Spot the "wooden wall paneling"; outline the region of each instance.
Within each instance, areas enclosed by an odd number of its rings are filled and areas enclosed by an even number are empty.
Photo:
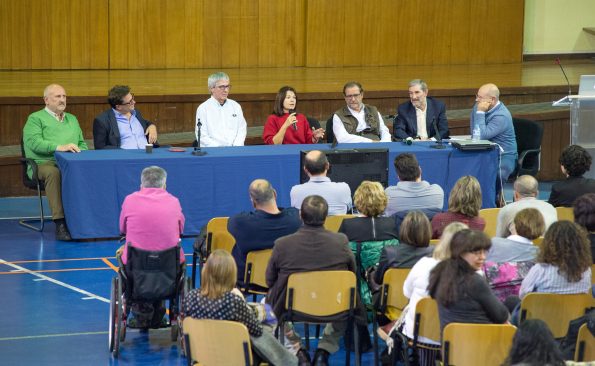
[[[194,15],[187,12],[187,6],[190,7],[192,3],[184,0],[169,0],[164,4],[165,12],[161,15],[164,19],[163,26],[164,26],[163,39],[161,47],[165,57],[165,67],[170,68],[182,68],[186,67],[186,46],[192,46],[187,43],[186,32],[189,32],[189,35],[195,33],[190,29],[186,29],[187,18],[190,22]]]
[[[340,0],[309,0],[307,4],[306,66],[308,67],[339,66],[343,66],[345,37],[348,31],[350,36],[357,37],[359,30],[358,25],[351,25],[347,29],[345,24],[346,18],[345,14],[347,9],[353,9],[353,5],[356,0],[348,0],[344,2]]]
[[[108,28],[108,0],[87,0],[85,1],[70,1],[71,7],[70,12],[70,16],[72,24],[70,41],[71,55],[71,69],[105,69],[109,67],[108,52],[109,33]]]
[[[266,23],[266,19],[263,19],[262,12],[276,4],[284,4],[287,2],[273,2],[269,4],[265,1],[243,0],[241,4],[239,39],[238,41],[239,53],[239,67],[265,67],[270,65],[266,63],[261,63],[261,58],[262,54],[268,54],[273,52],[269,49],[265,48],[261,48],[261,41],[262,33],[261,28],[263,23]]]
[[[484,16],[494,19],[489,26],[483,29],[487,37],[485,45],[476,45],[482,48],[485,55],[484,59],[482,63],[488,64],[495,63],[503,63],[522,62],[523,27],[524,21],[524,1],[514,0],[503,0],[495,4],[489,1],[489,11]],[[480,13],[478,20],[481,21],[482,18]]]
[[[448,17],[451,24],[449,42],[450,48],[449,63],[456,65],[466,64],[469,63],[469,52],[471,32],[471,28],[468,19],[471,12],[470,5],[471,2],[475,2],[477,0],[454,0],[446,2],[451,5],[451,9],[448,13]]]
[[[184,41],[182,48],[184,51],[184,67],[189,68],[195,68],[204,67],[203,58],[203,48],[202,44],[204,39],[204,34],[203,21],[204,17],[203,12],[203,1],[199,0],[194,1],[185,2],[185,13],[183,18],[178,20],[178,22],[183,20],[184,28],[183,27]]]
[[[242,0],[227,0],[220,8],[220,17],[216,28],[210,30],[213,32],[221,32],[221,43],[217,47],[221,53],[221,68],[236,68],[241,66],[240,59],[241,41],[242,25],[243,21],[242,16]],[[204,34],[207,37],[211,34]]]
[[[345,9],[344,35],[344,56],[343,65],[350,66],[356,66],[365,65],[369,66],[395,64],[397,58],[399,34],[395,31],[399,1],[382,0],[366,1],[351,1],[350,8]]]
[[[134,27],[128,19],[129,11],[128,12],[129,1],[125,0],[109,0],[109,17],[108,21],[109,27],[109,69],[125,69],[130,68],[129,52],[134,52],[139,43],[139,39],[138,34],[141,30],[136,23]],[[137,31],[133,31],[136,27]]]

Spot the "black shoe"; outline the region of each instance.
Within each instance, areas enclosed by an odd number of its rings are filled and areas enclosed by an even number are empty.
[[[56,240],[63,241],[71,241],[72,239],[67,227],[65,223],[63,221],[61,222],[56,222],[56,235],[55,233]]]
[[[328,351],[320,348],[316,350],[314,357],[313,364],[311,365],[318,366],[328,366],[329,364],[329,355],[330,355]]]
[[[309,366],[311,365],[310,356],[307,350],[302,348],[297,352],[297,354],[296,355],[298,359],[298,366]]]

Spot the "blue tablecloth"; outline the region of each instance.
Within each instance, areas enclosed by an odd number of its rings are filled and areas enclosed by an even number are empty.
[[[166,149],[154,149],[151,155],[142,150],[94,150],[77,153],[56,153],[56,159],[62,173],[62,197],[67,221],[72,237],[78,239],[115,237],[120,234],[118,224],[121,205],[127,195],[139,189],[141,169],[151,165],[158,165],[168,172],[167,190],[179,198],[186,220],[185,235],[197,234],[202,226],[212,217],[229,216],[241,211],[252,209],[248,194],[248,187],[251,181],[257,178],[264,178],[270,181],[277,191],[279,207],[287,207],[290,203],[289,193],[292,186],[299,183],[300,162],[300,150],[320,149],[327,150],[331,147],[326,144],[313,145],[249,146],[241,147],[205,148],[207,155],[199,157],[191,155],[191,149],[181,152],[171,152]],[[464,175],[473,175],[481,182],[483,196],[483,207],[494,207],[496,177],[498,169],[498,150],[463,152],[449,147],[441,150],[429,148],[429,143],[416,143],[410,146],[399,143],[378,143],[374,144],[341,144],[336,148],[389,148],[389,185],[395,185],[397,180],[392,162],[399,153],[407,152],[415,153],[422,169],[422,179],[439,184],[445,190],[445,209],[447,205],[448,193],[458,178]]]

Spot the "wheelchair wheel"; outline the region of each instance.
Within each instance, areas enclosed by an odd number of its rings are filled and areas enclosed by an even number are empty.
[[[119,282],[120,282],[118,277],[114,277],[112,280],[110,295],[110,303],[109,326],[109,330],[108,334],[109,342],[109,349],[115,358],[118,356],[119,346],[119,334],[118,330],[121,317],[120,314],[120,304],[119,306],[120,298],[118,292]]]
[[[124,342],[126,337],[127,322],[128,312],[126,308],[126,302],[122,293],[122,286],[119,280],[119,285],[117,289],[119,302],[120,315],[119,320],[120,318],[120,325],[119,329],[120,335],[120,343]]]

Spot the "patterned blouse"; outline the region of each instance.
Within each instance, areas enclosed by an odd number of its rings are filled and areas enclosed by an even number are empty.
[[[200,319],[228,320],[243,323],[247,328],[251,336],[258,337],[262,336],[262,327],[256,318],[254,313],[243,299],[236,295],[229,292],[216,299],[210,299],[200,294],[200,289],[194,289],[187,294],[184,303],[184,307],[185,315],[195,318]]]

